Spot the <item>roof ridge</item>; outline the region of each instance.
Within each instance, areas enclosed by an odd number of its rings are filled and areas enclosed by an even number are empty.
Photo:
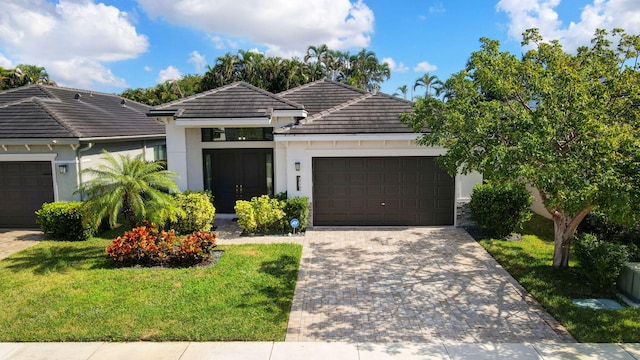
[[[51,93],[51,90],[60,90],[74,92],[78,92],[87,93],[105,96],[120,98],[122,99],[123,97],[117,94],[103,92],[69,87],[40,84],[33,84],[33,86],[38,87],[52,96],[57,97]],[[126,99],[132,101],[134,100]]]
[[[309,87],[317,83],[324,82],[328,80],[325,76],[324,78],[309,82],[283,91],[282,91],[276,94],[279,96],[284,96],[301,90]]]
[[[200,97],[206,96],[226,89],[238,86],[243,81],[235,81],[235,82],[211,89],[198,93],[185,97],[172,101],[153,107],[154,110],[163,109],[174,105],[179,104],[188,100],[196,99]]]
[[[62,100],[54,96],[54,98],[44,99],[37,97],[32,97],[31,100],[41,109],[46,113],[55,121],[61,126],[71,133],[75,137],[81,138],[80,133],[63,118],[58,114],[54,111],[46,106],[46,102],[55,102],[62,103]]]
[[[368,93],[367,91],[358,88],[342,82],[330,79],[324,77],[324,78],[304,84],[282,92],[281,92],[276,95],[285,96],[294,93],[312,86],[318,83],[325,82],[334,84],[342,87],[346,89],[354,91],[364,95]]]
[[[35,96],[30,96],[32,97],[27,97],[10,102],[0,104],[0,108],[3,108],[16,105],[23,103],[30,102],[34,100],[35,99],[40,99],[39,97]]]
[[[278,95],[265,90],[246,82],[242,81],[238,84],[249,88],[255,91],[257,91],[274,99],[285,103],[292,106],[302,109],[304,109],[304,105],[284,98]]]
[[[385,93],[381,92],[378,92],[374,94],[385,97],[387,97],[386,98],[398,101],[403,102],[414,104],[414,102],[410,100],[405,99]]]
[[[352,105],[356,104],[376,95],[373,93],[366,93],[361,96],[340,104],[331,108],[322,111],[317,113],[303,121],[300,123],[307,124],[324,116],[343,109]]]
[[[263,95],[265,95],[271,98],[297,108],[304,109],[304,105],[295,102],[284,98],[278,95],[265,90],[244,81],[237,81],[232,83],[196,94],[153,107],[152,110],[160,110],[173,107],[182,103],[188,101],[213,94],[235,87],[241,86],[257,92]]]

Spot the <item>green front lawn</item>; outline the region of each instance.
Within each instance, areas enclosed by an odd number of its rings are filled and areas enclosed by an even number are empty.
[[[293,244],[219,246],[216,250],[225,250],[216,266],[181,269],[149,268],[113,268],[111,261],[105,258],[105,248],[109,243],[108,239],[96,238],[85,242],[61,242],[47,241],[0,261],[0,341],[134,341],[141,340],[164,341],[170,340],[191,341],[282,341],[285,337],[288,318],[293,296],[302,246]]]
[[[601,293],[591,290],[574,262],[570,262],[570,268],[563,270],[551,268],[553,249],[553,223],[535,214],[531,221],[525,225],[522,241],[486,240],[479,241],[486,250],[545,307],[550,314],[563,324],[579,342],[640,342],[640,309],[628,308],[619,311],[603,310],[594,310],[574,306],[571,301],[578,298],[615,298],[613,293]]]

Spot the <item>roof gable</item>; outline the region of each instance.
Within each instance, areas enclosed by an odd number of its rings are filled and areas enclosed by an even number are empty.
[[[286,99],[291,100],[304,105],[310,116],[322,111],[338,106],[367,94],[367,92],[337,81],[329,80],[325,78],[317,81],[313,82],[279,93],[278,95]]]
[[[303,112],[304,106],[290,100],[281,97],[244,82],[236,82],[228,85],[155,107],[148,112],[149,116],[173,116],[177,119],[182,118],[256,118],[271,118],[273,111],[280,110],[284,111],[289,110]]]

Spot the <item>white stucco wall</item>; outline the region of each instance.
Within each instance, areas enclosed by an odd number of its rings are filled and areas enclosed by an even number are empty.
[[[312,201],[313,190],[312,177],[312,158],[317,157],[372,157],[437,156],[442,155],[447,151],[443,148],[417,146],[413,140],[318,140],[314,141],[276,141],[275,156],[276,161],[275,166],[275,192],[288,191],[289,196],[306,196]],[[473,173],[466,175],[458,174],[455,178],[455,193],[457,202],[465,202],[470,200],[470,195],[475,184],[482,181],[482,175],[478,173]],[[300,176],[300,191],[296,187],[297,176]],[[295,170],[295,162],[300,162],[300,171]]]
[[[65,144],[31,145],[18,144],[6,145],[0,149],[0,161],[51,161],[54,193],[54,201],[68,201],[81,200],[81,196],[75,192],[80,183],[89,179],[88,174],[80,174],[83,169],[95,167],[101,162],[102,150],[105,149],[113,154],[121,154],[135,156],[141,153],[145,154],[145,159],[153,161],[153,146],[163,144],[164,140],[134,141],[101,143],[95,143],[93,147],[89,149],[87,144]],[[66,166],[66,171],[63,175],[59,169],[60,166]]]
[[[166,118],[167,148],[168,168],[181,176],[176,180],[181,190],[200,190],[204,189],[202,149],[265,148],[274,148],[274,193],[287,191],[290,197],[306,196],[313,202],[312,165],[312,158],[317,157],[426,156],[439,156],[447,151],[443,148],[418,146],[415,142],[416,134],[388,134],[328,135],[294,136],[275,135],[275,141],[257,142],[250,141],[242,142],[201,142],[201,134],[200,125],[191,127],[177,124],[172,119]],[[456,204],[468,202],[474,185],[482,180],[482,176],[476,173],[465,175],[458,174],[455,178],[455,196]],[[288,124],[292,119],[282,119],[275,122],[279,124]],[[295,162],[300,163],[300,171],[295,170]],[[300,176],[300,187],[298,191],[297,180]]]

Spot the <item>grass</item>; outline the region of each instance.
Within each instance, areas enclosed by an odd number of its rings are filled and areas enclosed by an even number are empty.
[[[575,298],[615,298],[613,292],[596,291],[591,289],[576,263],[571,260],[569,269],[556,269],[551,267],[553,252],[553,222],[535,214],[531,221],[526,224],[522,232],[524,237],[521,241],[481,240],[482,246],[524,287],[546,308],[548,312],[567,328],[572,335],[580,342],[630,342],[635,343],[640,342],[640,308],[626,308],[622,310],[593,310],[576,306],[571,302]]]
[[[209,267],[176,269],[154,268],[114,268],[111,261],[105,257],[105,249],[114,233],[105,238],[95,238],[85,242],[66,242],[44,241],[34,247],[22,251],[0,262],[0,341],[217,341],[284,341],[301,253],[301,245],[292,244],[218,246],[217,250],[226,251],[217,264]]]

